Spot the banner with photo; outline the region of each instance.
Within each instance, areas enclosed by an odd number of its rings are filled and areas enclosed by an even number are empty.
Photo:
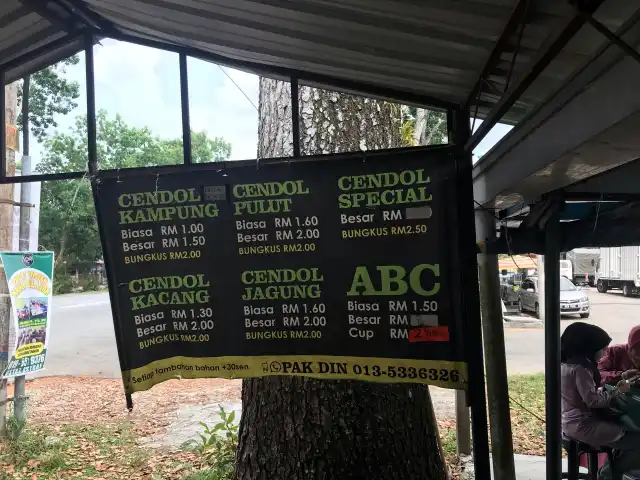
[[[50,318],[50,310],[53,290],[52,285],[53,278],[54,256],[53,252],[0,252],[0,258],[4,267],[10,296],[15,335],[15,342],[6,368],[3,373],[4,378],[13,377],[35,372],[43,369],[45,361],[49,336]]]

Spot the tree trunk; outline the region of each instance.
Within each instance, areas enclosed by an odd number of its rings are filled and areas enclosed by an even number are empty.
[[[297,377],[266,377],[243,381],[242,397],[243,405],[237,459],[236,476],[238,480],[325,480],[362,479],[375,480],[446,479],[446,468],[438,445],[437,426],[428,389],[425,385],[382,384],[365,382],[319,380]],[[301,154],[335,153],[364,149],[390,148],[401,145],[401,115],[398,105],[304,87],[300,91]],[[275,157],[292,154],[289,84],[268,79],[260,79],[260,89],[258,157]]]
[[[0,250],[13,250],[13,206],[3,202],[0,206]],[[5,120],[7,124],[16,125],[17,119],[17,102],[18,84],[15,82],[5,86]],[[7,169],[6,176],[15,176],[15,152],[8,149],[6,158],[7,162]],[[7,199],[14,200],[14,184],[0,185],[0,199],[6,200]],[[3,124],[2,128],[6,128]]]
[[[426,127],[428,122],[429,110],[417,108],[416,111],[414,133],[414,145],[425,145],[424,139]]]

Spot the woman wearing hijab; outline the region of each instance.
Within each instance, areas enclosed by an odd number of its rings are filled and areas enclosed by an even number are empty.
[[[629,390],[630,384],[623,379],[613,392],[604,391],[600,386],[600,375],[597,366],[603,351],[612,340],[602,328],[577,321],[567,327],[561,336],[561,379],[562,429],[566,436],[598,448],[607,446],[614,449],[614,457],[617,480],[626,472],[640,468],[640,433],[628,432],[619,424],[605,416],[608,410],[619,395]],[[598,480],[612,479],[609,465],[605,464],[598,474]]]
[[[606,383],[615,385],[622,379],[629,379],[640,374],[640,326],[636,326],[630,331],[627,344],[615,345],[608,347],[599,363],[598,367],[600,371],[602,385]]]

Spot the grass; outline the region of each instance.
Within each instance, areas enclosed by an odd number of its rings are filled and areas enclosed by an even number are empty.
[[[92,479],[117,478],[157,480],[225,480],[229,478],[225,471],[195,452],[182,452],[164,453],[142,447],[138,444],[138,433],[128,421],[99,422],[88,424],[88,420],[82,423],[47,426],[29,424],[20,432],[22,426],[14,424],[16,433],[11,440],[0,441],[0,480],[65,479]],[[512,427],[515,453],[544,455],[544,416],[545,412],[544,379],[543,374],[510,376],[509,380]],[[443,450],[447,461],[452,466],[456,465],[456,441],[455,422],[448,420],[439,423]]]
[[[544,374],[532,374],[530,375],[514,375],[509,377],[510,408],[514,453],[533,455],[545,455],[545,401]],[[457,455],[455,422],[440,422],[440,435],[445,458],[449,464],[455,464]]]
[[[38,471],[45,475],[50,475],[60,470],[68,468],[68,457],[65,453],[72,444],[66,438],[52,443],[50,433],[39,429],[32,429],[26,428],[19,437],[2,443],[0,449],[0,461],[7,466],[3,469],[5,476],[0,478],[16,478],[14,472],[20,471],[24,469]]]
[[[138,445],[137,437],[128,423],[122,422],[106,425],[90,425],[68,424],[56,428],[36,426],[27,426],[17,438],[0,442],[0,480],[11,479],[56,479],[79,478],[85,479],[98,478],[158,479],[181,478],[200,467],[196,462],[192,463],[185,461],[177,455],[161,454]],[[194,477],[203,480],[217,480],[216,477]]]
[[[451,427],[448,426],[440,428],[441,441],[444,455],[446,460],[450,463],[456,458],[457,454],[456,433],[455,426]]]
[[[514,449],[515,453],[534,455],[544,455],[545,449],[545,397],[544,374],[532,374],[530,375],[515,375],[509,377],[509,392],[511,400],[511,419]]]
[[[219,469],[215,468],[205,468],[205,469],[195,472],[184,477],[184,480],[226,480],[228,477],[223,473],[221,473]]]

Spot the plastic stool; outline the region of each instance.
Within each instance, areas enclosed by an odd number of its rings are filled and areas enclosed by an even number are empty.
[[[611,448],[596,448],[582,442],[575,440],[563,435],[563,445],[567,452],[568,456],[568,472],[563,472],[561,478],[571,480],[597,480],[598,470],[598,454],[602,453],[606,453],[608,457],[612,474],[615,476],[614,472],[615,466],[613,462],[613,453]],[[588,474],[579,473],[579,460],[582,455],[587,455],[589,461]],[[632,475],[627,480],[636,480]]]

